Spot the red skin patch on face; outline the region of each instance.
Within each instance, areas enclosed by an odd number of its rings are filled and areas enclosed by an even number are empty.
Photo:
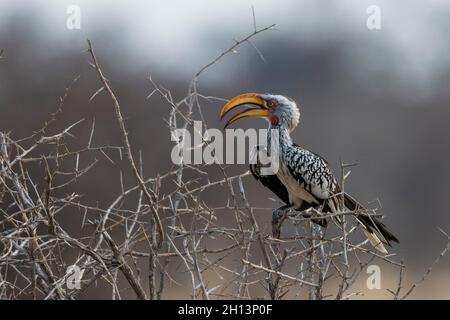
[[[276,124],[277,126],[279,122],[279,118],[277,116],[273,115],[270,117],[270,120],[271,124],[275,126]]]

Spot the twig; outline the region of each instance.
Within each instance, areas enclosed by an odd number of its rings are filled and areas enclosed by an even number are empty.
[[[152,212],[154,218],[157,224],[158,232],[159,233],[158,248],[161,247],[162,243],[164,240],[164,236],[162,224],[158,213],[154,207],[154,200],[145,185],[144,181],[139,172],[136,166],[134,158],[132,154],[131,146],[128,137],[128,132],[127,132],[122,114],[120,105],[114,93],[110,87],[99,65],[90,40],[87,40],[88,44],[88,51],[92,58],[98,75],[104,87],[109,94],[114,103],[114,107],[115,113],[117,119],[121,130],[122,136],[127,152],[126,152],[132,171],[145,195]]]

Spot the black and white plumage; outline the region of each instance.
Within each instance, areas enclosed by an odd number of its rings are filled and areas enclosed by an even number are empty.
[[[250,93],[241,95],[229,101],[222,110],[222,117],[237,106],[248,105],[252,107],[237,114],[228,121],[226,126],[241,118],[248,117],[264,117],[270,122],[270,129],[278,129],[278,148],[279,168],[275,175],[262,175],[259,162],[250,166],[253,176],[278,196],[286,205],[274,211],[273,222],[291,208],[301,212],[313,207],[324,213],[336,213],[340,207],[339,202],[342,198],[342,193],[336,180],[327,162],[320,156],[299,146],[292,142],[290,133],[299,125],[300,113],[295,101],[281,95],[261,94]],[[384,253],[388,253],[383,245],[388,245],[392,242],[399,242],[397,238],[392,234],[380,220],[372,216],[361,214],[356,216],[361,228],[375,248]],[[344,206],[350,211],[364,210],[363,206],[346,193],[344,199]],[[328,221],[324,218],[314,218],[312,221],[326,227]],[[273,142],[269,129],[267,148],[269,150]]]

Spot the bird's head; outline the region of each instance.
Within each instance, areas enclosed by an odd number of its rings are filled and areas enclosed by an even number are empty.
[[[250,93],[242,94],[230,100],[221,110],[221,119],[230,111],[235,108],[241,106],[248,107],[238,113],[228,120],[225,126],[226,127],[237,120],[246,117],[262,117],[269,121],[273,127],[282,127],[291,131],[299,124],[300,113],[296,103],[291,99],[281,95]]]

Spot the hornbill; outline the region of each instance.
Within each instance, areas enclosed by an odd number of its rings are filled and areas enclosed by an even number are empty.
[[[247,117],[262,117],[269,121],[269,129],[278,129],[278,144],[279,168],[275,175],[261,175],[261,165],[258,161],[250,166],[253,176],[278,196],[286,204],[274,211],[272,219],[273,225],[286,218],[286,212],[291,208],[301,212],[313,207],[318,212],[335,214],[341,206],[343,196],[343,204],[349,211],[365,211],[364,207],[348,194],[343,194],[327,162],[320,156],[299,146],[292,141],[290,134],[299,124],[300,112],[295,102],[291,99],[281,95],[246,93],[235,97],[225,104],[221,111],[221,120],[230,111],[240,106],[248,107],[230,118],[226,123],[225,128],[236,120]],[[355,216],[361,228],[373,246],[382,253],[388,253],[384,245],[399,241],[377,217],[362,213]],[[312,221],[324,227],[327,227],[327,218],[312,218]],[[267,147],[270,151],[271,139],[271,130],[268,130]],[[342,222],[338,215],[333,215],[338,224]]]

